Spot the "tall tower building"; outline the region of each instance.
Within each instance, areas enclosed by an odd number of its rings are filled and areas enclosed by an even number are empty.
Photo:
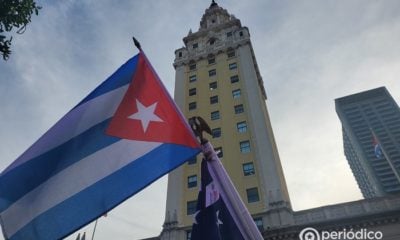
[[[365,198],[370,198],[388,195],[389,194],[400,193],[400,109],[385,87],[378,88],[344,97],[335,100],[336,110],[342,124],[344,152],[361,191]],[[382,150],[382,154],[377,156],[374,150],[374,135]]]
[[[267,97],[251,43],[249,29],[241,25],[241,21],[213,1],[202,17],[199,30],[195,32],[189,31],[188,35],[183,38],[184,46],[176,50],[174,65],[176,71],[175,86],[175,100],[186,117],[200,116],[206,120],[212,129],[213,135],[210,139],[215,148],[220,151],[219,156],[238,191],[257,224],[262,229],[290,224],[292,213],[289,196],[265,101]],[[193,221],[200,181],[200,169],[201,155],[169,174],[166,213],[161,239],[190,239],[190,231]]]

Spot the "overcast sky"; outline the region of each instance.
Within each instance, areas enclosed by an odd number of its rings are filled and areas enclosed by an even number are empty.
[[[241,20],[243,25],[249,27],[255,53],[268,96],[267,104],[291,198],[293,209],[299,210],[361,199],[361,195],[343,153],[341,127],[334,106],[334,99],[354,93],[382,86],[386,86],[396,101],[400,103],[400,1],[350,0],[305,1],[273,0],[220,0],[216,2]],[[0,125],[0,171],[14,160],[70,109],[129,58],[137,53],[131,41],[132,34],[139,39],[145,52],[172,95],[174,88],[174,50],[183,46],[182,39],[190,29],[197,32],[201,16],[212,1],[176,0],[118,1],[92,0],[38,1],[43,8],[38,16],[34,16],[25,33],[13,38],[13,52],[8,62],[0,61],[0,100],[1,104]],[[99,220],[95,240],[113,239],[118,240],[137,239],[159,235],[164,218],[167,181],[164,177]],[[90,235],[93,228],[92,224],[80,230]],[[68,239],[75,239],[75,234]]]

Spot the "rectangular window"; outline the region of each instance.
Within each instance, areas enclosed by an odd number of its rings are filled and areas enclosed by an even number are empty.
[[[215,58],[209,58],[208,60],[208,64],[214,64],[215,62]]]
[[[216,75],[216,70],[214,69],[210,70],[209,71],[209,76],[211,77]]]
[[[196,212],[197,202],[198,201],[188,201],[187,204],[187,215],[191,215],[195,213]]]
[[[193,49],[199,48],[198,47],[198,43],[194,43],[193,45]]]
[[[179,52],[178,55],[180,57],[182,57],[182,52]]]
[[[243,153],[249,153],[251,150],[250,146],[250,142],[247,140],[248,141],[244,141],[240,142],[240,152]]]
[[[227,57],[230,58],[235,57],[236,53],[235,55],[235,50],[231,50],[227,52]]]
[[[243,35],[243,32],[241,30],[239,33],[240,37],[244,36]]]
[[[219,111],[213,111],[215,112],[211,112],[211,120],[215,120],[220,119],[220,115]]]
[[[197,158],[195,157],[193,157],[187,161],[188,165],[192,165],[197,163]]]
[[[209,85],[210,90],[218,89],[217,88],[217,82],[211,82]]]
[[[237,128],[238,132],[243,133],[247,131],[247,123],[244,121],[242,122],[237,123]]]
[[[239,89],[234,90],[232,91],[232,95],[234,99],[240,98],[241,94],[241,90]]]
[[[190,103],[189,104],[189,110],[193,110],[196,109],[197,105],[196,102],[192,102]]]
[[[259,201],[259,197],[258,190],[257,188],[249,188],[251,189],[246,189],[248,203],[258,202]]]
[[[229,69],[232,70],[237,68],[237,63],[233,63],[229,64]]]
[[[219,147],[214,149],[217,154],[218,157],[221,158],[223,157],[223,152],[222,147]]]
[[[264,230],[263,221],[261,217],[259,218],[255,218],[253,219],[256,225],[260,232],[263,232]]]
[[[218,96],[214,96],[210,97],[210,104],[214,104],[218,103]]]
[[[235,75],[230,77],[231,83],[235,83],[239,81],[239,79],[238,75]]]
[[[244,109],[243,104],[239,104],[239,105],[234,106],[235,114],[239,114],[244,112]]]
[[[196,94],[196,88],[193,88],[189,89],[189,96],[197,95]]]
[[[232,37],[232,31],[228,32],[227,31],[226,36],[229,37],[227,38]]]
[[[188,179],[187,186],[188,188],[192,188],[197,186],[197,175],[191,175],[193,176],[189,176]]]
[[[214,128],[216,129],[212,129],[212,134],[213,138],[217,138],[221,137],[221,128]]]
[[[196,64],[194,63],[192,64],[190,64],[189,67],[190,70],[195,70],[196,68]]]
[[[191,75],[189,78],[189,82],[195,82],[197,80],[197,76],[195,75]]]
[[[247,176],[254,175],[255,173],[254,166],[252,162],[248,163],[243,164],[243,172],[245,176]]]

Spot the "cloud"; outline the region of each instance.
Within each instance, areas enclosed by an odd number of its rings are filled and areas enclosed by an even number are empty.
[[[293,206],[297,210],[360,199],[361,195],[343,153],[341,127],[334,108],[334,98],[385,85],[396,101],[400,102],[400,86],[397,79],[400,73],[400,21],[398,1],[273,1],[258,1],[222,0],[217,2],[241,20],[242,24],[249,27],[253,45],[260,70],[264,80],[268,97],[267,103]],[[24,35],[16,36],[12,43],[14,51],[9,61],[0,63],[0,100],[2,104],[0,118],[1,154],[0,170],[8,165],[64,114],[125,61],[137,52],[131,41],[132,34],[139,39],[150,60],[169,91],[173,93],[175,72],[173,68],[174,50],[183,45],[182,39],[190,29],[197,31],[201,17],[210,2],[177,0],[169,1],[76,1],[39,2],[43,8],[38,16],[34,16]],[[164,219],[166,183],[165,177],[111,212],[108,217],[100,219],[96,239],[136,239],[159,234]],[[94,225],[85,227],[89,233]]]
[[[263,37],[266,47],[261,50],[261,57],[264,52],[268,57],[263,59],[265,63],[260,64],[263,68],[269,99],[270,112],[293,203],[294,209],[303,209],[328,204],[353,200],[362,198],[343,154],[341,127],[334,108],[334,99],[339,97],[377,87],[386,86],[395,98],[399,99],[398,88],[395,77],[398,73],[400,60],[398,56],[400,49],[395,42],[400,33],[398,18],[391,10],[393,6],[371,2],[358,9],[362,14],[356,16],[352,13],[356,7],[350,5],[321,6],[316,8],[320,11],[311,11],[310,15],[300,14],[307,3],[291,8],[296,11],[282,19],[281,26]],[[317,192],[321,194],[311,200],[309,195]],[[317,5],[313,3],[313,9]]]

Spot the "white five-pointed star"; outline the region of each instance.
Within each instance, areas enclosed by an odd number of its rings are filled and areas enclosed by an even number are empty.
[[[155,110],[158,102],[156,102],[151,105],[147,107],[142,104],[137,98],[136,100],[136,104],[138,111],[127,118],[134,119],[141,121],[141,124],[145,133],[148,127],[148,126],[151,121],[156,122],[164,122],[160,117],[155,114]]]

